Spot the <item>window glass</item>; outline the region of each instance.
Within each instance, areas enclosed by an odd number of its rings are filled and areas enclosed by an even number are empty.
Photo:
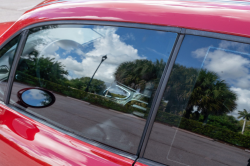
[[[138,146],[145,123],[145,118],[151,106],[151,102],[165,66],[175,41],[177,34],[166,32],[140,29],[104,26],[75,26],[56,25],[52,26],[40,27],[31,30],[17,68],[11,96],[11,103],[16,106],[40,117],[54,124],[74,133],[128,152],[135,154]]]
[[[237,166],[248,165],[249,153],[244,150],[250,148],[250,124],[247,120],[245,127],[243,134],[242,134],[244,119],[250,117],[250,46],[246,44],[216,39],[187,35],[184,39],[165,90],[155,121],[145,153],[144,157],[156,161],[169,165],[187,165],[198,166],[202,165],[213,166],[232,165]]]
[[[19,40],[20,37],[18,36],[13,39],[0,50],[0,100],[4,100],[3,99],[4,94],[8,79],[10,71],[14,58],[15,53]]]

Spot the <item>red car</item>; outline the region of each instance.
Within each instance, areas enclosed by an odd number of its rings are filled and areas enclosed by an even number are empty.
[[[124,1],[46,0],[24,14],[17,22],[0,23],[0,162],[0,166],[71,165],[89,165],[93,166],[106,165],[128,165],[141,166],[145,165],[198,166],[249,166],[250,150],[250,91],[250,1],[180,1],[176,0],[162,1]]]

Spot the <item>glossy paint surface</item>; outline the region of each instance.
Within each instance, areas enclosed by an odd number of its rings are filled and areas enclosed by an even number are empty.
[[[20,166],[37,165],[51,165],[55,166],[60,165],[94,165],[92,166],[103,165],[111,166],[124,165],[131,166],[134,161],[117,155],[104,150],[93,146],[61,133],[44,125],[37,122],[33,120],[23,116],[16,112],[10,109],[5,106],[0,104],[0,165],[16,165]]]
[[[45,1],[44,4],[25,13],[8,32],[3,35],[0,40],[0,44],[7,38],[11,36],[12,34],[25,27],[32,24],[45,21],[62,20],[89,20],[112,21],[123,22],[140,23],[158,25],[181,27],[223,33],[250,37],[250,33],[249,29],[250,25],[250,2],[244,1],[244,3],[237,3],[240,1],[212,2],[203,2],[173,1],[98,1],[74,0],[72,1]]]
[[[14,22],[3,22],[5,23],[0,23],[0,36],[7,30],[11,27],[12,24],[13,26]]]
[[[147,166],[147,165],[137,162],[133,165],[136,166]]]
[[[125,22],[180,27],[243,36],[250,37],[250,3],[246,1],[244,5],[234,2],[207,2],[169,1],[110,1],[106,2],[102,1],[88,1],[82,0],[64,1],[46,0],[35,8],[27,12],[12,26],[13,22],[0,24],[0,45],[11,36],[26,26],[41,22],[61,20],[89,20],[106,21]],[[3,165],[94,165],[132,165],[133,161],[88,144],[66,135],[26,117],[0,104],[0,163]],[[136,163],[137,166],[142,166],[144,164]],[[10,26],[11,28],[5,32]]]

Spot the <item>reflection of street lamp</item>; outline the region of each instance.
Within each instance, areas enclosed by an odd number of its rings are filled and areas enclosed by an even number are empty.
[[[85,90],[87,93],[89,91],[89,87],[94,76],[97,71],[104,60],[105,61],[107,59],[107,55],[104,55],[101,60],[101,61],[99,65],[95,71],[87,86]]]

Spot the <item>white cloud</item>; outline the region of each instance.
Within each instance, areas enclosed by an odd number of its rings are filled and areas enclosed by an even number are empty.
[[[193,57],[197,58],[203,61],[206,55],[208,50],[209,50],[209,52],[204,62],[204,64],[203,68],[216,73],[220,76],[220,79],[224,80],[232,86],[236,86],[242,88],[250,88],[250,70],[249,72],[250,64],[250,59],[248,59],[248,56],[243,56],[239,54],[237,54],[233,52],[224,51],[219,49],[215,50],[209,49],[212,47],[206,47],[204,48],[200,48],[192,52]],[[225,47],[231,44],[223,42],[219,45],[224,45],[224,48]],[[235,43],[234,46],[236,45]]]
[[[83,72],[85,67],[81,63],[77,62],[78,61],[74,59],[70,56],[69,56],[65,59],[59,59],[59,63],[60,62],[65,66],[67,70],[70,70],[78,72]]]
[[[82,50],[78,48],[77,50],[76,48],[76,53],[80,56],[85,56],[84,52],[82,52]]]
[[[107,55],[108,58],[103,62],[95,76],[95,78],[103,80],[107,82],[111,82],[115,80],[113,75],[117,67],[122,63],[128,61],[132,61],[138,59],[143,59],[146,57],[142,57],[138,55],[138,50],[122,41],[121,40],[119,35],[115,34],[115,33],[117,29],[115,28],[110,27],[106,27],[101,29],[100,28],[96,29],[95,30],[102,34],[106,35],[105,36],[94,41],[94,49],[86,53],[86,57],[87,58],[82,61],[82,66],[83,64],[85,71],[81,72],[83,73],[74,72],[78,75],[87,76],[91,77],[95,70],[99,64],[103,55]]]
[[[226,41],[221,41],[220,45],[219,43],[219,48],[228,49],[234,49],[236,51],[242,52],[246,52],[246,49],[249,49],[249,45],[247,44],[240,43],[236,42]]]
[[[66,78],[77,78],[86,76],[91,77],[96,69],[100,63],[102,56],[105,55],[108,57],[101,65],[95,76],[96,79],[102,80],[106,82],[114,82],[114,77],[113,75],[117,67],[122,63],[128,61],[132,61],[138,59],[145,59],[145,57],[138,55],[138,50],[131,45],[126,44],[116,32],[118,28],[110,27],[97,27],[92,30],[86,28],[78,29],[71,29],[70,34],[72,34],[72,39],[68,34],[64,40],[64,36],[65,32],[61,33],[62,31],[57,32],[58,29],[49,30],[49,33],[39,34],[39,41],[35,48],[40,54],[46,57],[55,58],[55,60],[60,62],[64,65],[66,70],[68,70],[70,75]],[[82,37],[78,35],[83,35],[81,36],[87,39],[83,40],[87,42],[93,41],[92,45],[89,48],[81,45],[80,42],[84,42],[76,38],[76,33],[78,38]],[[90,32],[97,34],[99,35],[94,37],[85,37],[88,36]],[[133,37],[130,33],[127,37],[133,39]],[[59,36],[62,39],[57,42],[58,40]],[[65,51],[61,53],[60,49]],[[86,51],[86,48],[91,49]]]
[[[220,77],[220,78],[224,80],[231,79],[236,79],[244,77],[248,75],[249,74],[249,70],[248,67],[250,67],[250,60],[239,55],[219,50],[216,50],[216,51],[209,53],[207,59],[205,60],[204,67],[210,71],[217,73]]]
[[[116,29],[115,28],[111,28],[109,29],[105,28],[103,29],[107,32],[103,32],[103,30],[97,29],[106,35],[104,36],[106,37],[98,39],[94,43],[94,47],[95,49],[87,53],[86,52],[86,56],[95,57],[100,57],[97,59],[101,60],[101,56],[106,55],[108,56],[108,58],[105,62],[105,63],[116,64],[116,65],[126,61],[132,61],[136,59],[140,59],[143,57],[139,57],[137,49],[133,48],[133,46],[129,45],[125,44],[127,43],[122,42],[119,35],[115,34]]]
[[[192,53],[193,57],[198,58],[204,58],[205,57],[207,52],[209,48],[210,47],[206,47],[204,48],[200,48],[194,51],[192,51]]]
[[[233,113],[234,116],[238,116],[238,111],[243,111],[243,109],[247,109],[245,110],[250,111],[250,90],[243,89],[234,87],[229,88],[237,94],[237,100],[236,102],[238,105],[236,109]]]
[[[222,41],[219,45],[219,49],[210,49],[212,47],[200,48],[192,52],[193,57],[197,58],[203,61],[206,55],[208,50],[210,51],[205,60],[203,68],[209,71],[214,72],[219,76],[221,80],[225,80],[231,88],[230,89],[237,94],[237,108],[230,114],[236,117],[238,116],[238,111],[242,111],[244,109],[249,110],[250,106],[250,59],[246,53],[246,49],[248,49],[249,45],[238,43],[226,41]],[[222,50],[226,49],[227,51]]]
[[[100,34],[97,33],[90,28],[86,28],[83,26],[80,28],[77,27],[73,28],[58,28],[42,30],[32,34],[28,36],[27,42],[28,44],[25,46],[24,53],[31,48],[35,48],[38,52],[42,52],[48,46],[50,46],[50,50],[54,48],[51,46],[53,42],[60,40],[70,40],[80,44],[86,43],[92,40],[96,39],[100,37]],[[64,45],[65,49],[67,49],[67,45]],[[55,47],[58,45],[55,45],[54,49],[57,50]]]
[[[26,92],[28,93],[25,93],[24,91],[23,96],[23,98],[27,100],[30,99],[35,99],[40,100],[44,99],[44,95],[42,94],[41,90],[33,89]]]

